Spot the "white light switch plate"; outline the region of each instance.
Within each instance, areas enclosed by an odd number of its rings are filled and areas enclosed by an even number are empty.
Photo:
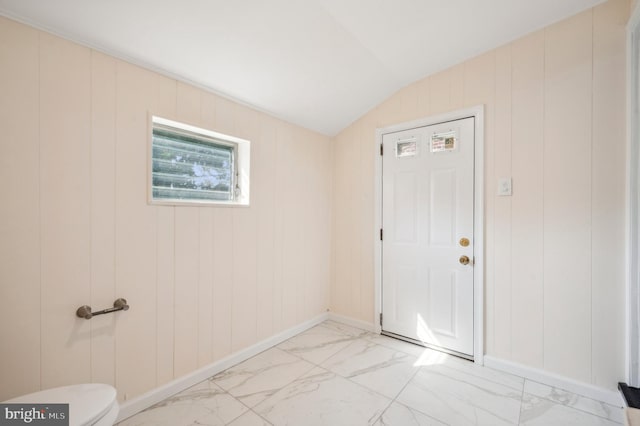
[[[512,194],[512,180],[509,176],[509,178],[499,178],[498,182],[498,186],[497,195],[500,196],[511,196]]]

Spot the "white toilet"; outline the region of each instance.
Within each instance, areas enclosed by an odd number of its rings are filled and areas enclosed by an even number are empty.
[[[5,403],[32,403],[36,404],[57,403],[69,403],[69,426],[112,426],[115,422],[119,412],[119,405],[116,399],[116,390],[111,386],[104,384],[81,384],[76,385],[54,388],[18,397],[4,402]]]

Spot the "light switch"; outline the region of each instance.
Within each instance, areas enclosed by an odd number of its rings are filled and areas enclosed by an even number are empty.
[[[509,176],[509,178],[499,178],[498,182],[498,186],[497,195],[500,196],[511,196],[512,194],[512,180]]]

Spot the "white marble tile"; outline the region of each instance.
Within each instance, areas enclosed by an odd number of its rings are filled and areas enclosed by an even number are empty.
[[[523,398],[522,408],[520,418],[520,425],[525,426],[619,426],[619,423],[561,404],[556,403],[544,398],[529,394],[525,394]]]
[[[277,346],[279,348],[304,359],[315,364],[320,364],[330,357],[353,342],[357,338],[352,336],[347,335],[332,328],[319,325],[293,337]]]
[[[565,391],[491,369],[436,351],[332,321],[327,321],[210,379],[172,397],[120,423],[124,426],[277,426],[284,425],[465,426],[470,425],[575,426],[619,426],[623,421],[623,409]]]
[[[120,423],[119,426],[177,426],[197,424],[204,424],[214,426],[225,425],[249,409],[210,381],[205,381],[157,404],[142,412]],[[195,423],[201,420],[206,423]]]
[[[511,388],[520,393],[522,392],[525,382],[524,378],[489,368],[461,358],[453,356],[449,356],[443,359],[441,363],[429,365],[422,358],[417,362],[420,364],[426,364],[424,368],[431,368],[433,365],[447,367],[445,368],[456,370],[462,373],[497,383]]]
[[[502,384],[491,381],[442,365],[434,365],[430,367],[423,367],[414,377],[400,394],[397,401],[422,412],[444,423],[460,426],[471,425],[484,425],[488,426],[511,425],[517,424],[520,411],[521,399],[521,392]]]
[[[383,346],[410,354],[417,357],[421,357],[427,354],[431,354],[445,356],[447,355],[412,343],[379,334],[370,333],[365,336],[366,339]]]
[[[525,383],[524,392],[528,394],[547,399],[555,403],[567,406],[601,417],[614,421],[618,423],[623,423],[623,409],[620,407],[615,407],[611,405],[556,388],[527,380]]]
[[[359,328],[354,327],[331,320],[327,320],[320,324],[323,326],[332,329],[346,335],[354,337],[362,337],[367,336],[371,334],[370,332]]]
[[[425,414],[401,404],[394,402],[383,414],[380,419],[376,422],[375,426],[448,426],[430,417]]]
[[[312,369],[313,365],[299,358],[277,348],[272,348],[214,376],[211,380],[247,406],[252,407],[259,403],[289,383]]]
[[[254,408],[255,411],[274,425],[336,426],[373,425],[390,403],[391,400],[326,370],[320,368],[316,368],[306,375],[287,386]]]
[[[329,370],[390,398],[395,398],[417,371],[420,367],[414,367],[417,357],[379,345],[367,340],[361,339],[355,341],[324,362],[321,366]]]
[[[445,365],[482,378],[511,387],[515,389],[522,390],[524,383],[523,378],[478,365],[470,361],[451,355],[383,335],[369,334],[366,339],[383,346],[387,347],[413,355],[417,357],[416,365],[421,366]]]
[[[252,411],[249,411],[244,414],[232,422],[227,425],[229,426],[271,426],[271,423],[270,423]]]

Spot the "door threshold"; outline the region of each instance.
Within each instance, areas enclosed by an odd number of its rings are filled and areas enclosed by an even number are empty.
[[[399,335],[388,331],[382,330],[381,333],[383,335],[417,345],[423,347],[454,356],[470,361],[474,362],[474,356],[466,354],[445,348],[427,343],[414,339],[404,336]]]

